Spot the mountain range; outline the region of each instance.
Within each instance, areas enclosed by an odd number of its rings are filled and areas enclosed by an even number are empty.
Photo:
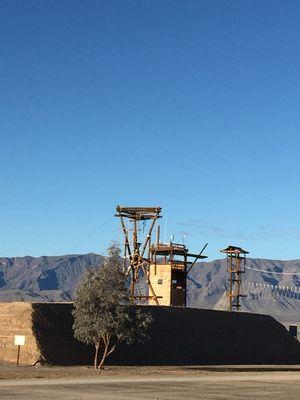
[[[26,257],[0,258],[0,301],[72,301],[75,289],[86,268],[101,265],[105,257],[92,253],[81,255],[76,254],[59,256]],[[242,311],[269,314],[281,321],[300,321],[300,260],[285,261],[260,259],[248,259],[245,274],[243,274],[243,293],[247,296],[242,301]],[[201,308],[228,309],[228,298],[226,294],[228,283],[228,277],[225,258],[209,262],[198,262],[188,276],[187,297],[188,306]]]
[[[88,267],[100,265],[105,257],[91,253],[90,254],[80,255],[44,256],[38,258],[29,256],[9,258],[0,258],[0,301],[71,301],[76,287],[83,273]]]

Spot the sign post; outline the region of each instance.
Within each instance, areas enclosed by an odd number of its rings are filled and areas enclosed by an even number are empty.
[[[16,365],[19,366],[20,356],[20,351],[21,345],[22,347],[25,343],[25,336],[23,335],[15,335],[15,338],[14,343],[17,347],[18,345],[17,357],[17,361]]]

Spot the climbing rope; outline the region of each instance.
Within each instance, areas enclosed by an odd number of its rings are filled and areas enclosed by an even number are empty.
[[[294,272],[290,273],[286,272],[278,272],[266,270],[263,270],[255,268],[252,265],[251,267],[245,266],[245,269],[256,271],[261,273],[265,273],[279,275],[286,275],[291,276],[296,275],[300,275],[300,272]]]

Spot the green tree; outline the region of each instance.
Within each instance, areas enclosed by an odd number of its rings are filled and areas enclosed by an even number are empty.
[[[96,268],[91,268],[86,271],[75,293],[74,309],[73,313],[74,319],[73,329],[75,338],[87,344],[93,344],[95,347],[94,368],[102,368],[107,357],[115,350],[119,342],[126,341],[128,344],[134,341],[144,341],[147,337],[147,330],[152,321],[151,315],[133,307],[129,306],[129,291],[126,286],[127,276],[123,268],[121,259],[119,246],[115,242],[108,248],[108,256],[103,265]],[[102,352],[99,363],[99,352]]]

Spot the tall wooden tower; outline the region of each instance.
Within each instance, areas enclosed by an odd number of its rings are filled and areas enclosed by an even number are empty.
[[[126,207],[116,206],[116,217],[120,218],[122,228],[125,240],[124,245],[124,265],[127,269],[127,261],[129,261],[129,265],[128,272],[130,273],[131,281],[130,288],[132,303],[144,302],[151,298],[155,297],[155,293],[151,289],[147,287],[148,281],[150,258],[151,237],[156,221],[160,218],[161,208],[159,207]],[[150,225],[145,233],[145,224],[150,221]]]
[[[247,296],[242,294],[242,274],[246,272],[244,266],[246,262],[246,256],[249,252],[239,247],[234,246],[230,245],[226,249],[220,250],[227,255],[227,269],[229,277],[228,279],[229,283],[228,293],[229,301],[229,310],[231,311],[235,308],[238,312],[241,307],[240,299]]]

